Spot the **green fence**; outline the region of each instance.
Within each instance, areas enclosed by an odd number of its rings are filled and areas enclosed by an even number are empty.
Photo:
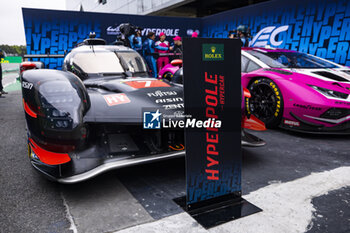
[[[1,63],[21,63],[22,61],[22,57],[18,56],[8,56],[6,57],[1,59]]]

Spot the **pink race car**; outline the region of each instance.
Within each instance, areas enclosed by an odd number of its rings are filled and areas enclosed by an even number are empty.
[[[251,98],[246,100],[246,108],[249,114],[254,115],[265,123],[267,127],[273,128],[278,126],[290,130],[315,133],[350,134],[350,69],[348,68],[315,56],[303,53],[287,50],[280,49],[252,48],[242,48],[242,86],[248,88],[251,93]]]
[[[245,109],[245,99],[251,98],[251,95],[248,89],[242,87],[242,101],[241,105],[242,119],[241,141],[243,146],[250,146],[254,147],[265,146],[266,142],[244,130],[247,129],[258,131],[262,131],[266,130],[265,124],[253,115],[249,114]],[[183,77],[182,60],[176,59],[162,69],[162,74],[159,78],[163,77],[163,78],[178,84],[182,84]]]
[[[170,81],[177,70],[181,67],[182,67],[182,60],[180,59],[174,59],[176,60],[172,60],[171,63],[168,64],[163,67],[160,71],[158,75],[158,78],[161,79],[166,79]]]

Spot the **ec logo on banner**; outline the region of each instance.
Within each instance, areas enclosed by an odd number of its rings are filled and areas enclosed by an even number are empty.
[[[143,128],[146,129],[160,129],[161,127],[161,114],[158,109],[156,112],[144,112],[143,115]]]
[[[250,43],[250,47],[264,47],[268,45],[270,45],[274,47],[276,47],[280,46],[283,42],[283,40],[279,41],[275,40],[277,39],[279,34],[288,30],[289,29],[289,25],[285,25],[283,26],[278,27],[274,26],[269,26],[262,29],[256,34]]]

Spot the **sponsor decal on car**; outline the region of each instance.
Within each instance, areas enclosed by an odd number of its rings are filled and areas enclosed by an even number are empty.
[[[319,111],[323,109],[319,107],[315,107],[310,105],[306,105],[294,103],[293,106],[295,107],[302,108],[308,110],[312,110]]]
[[[175,91],[165,91],[157,90],[157,91],[149,93],[146,94],[150,97],[157,97],[172,96],[177,95],[177,92]]]
[[[294,126],[300,127],[298,126],[300,126],[300,122],[289,120],[285,119],[284,122],[285,125]]]
[[[173,98],[168,98],[156,99],[155,102],[158,103],[170,103],[183,102],[183,98],[179,97],[175,97]]]
[[[345,102],[335,101],[335,104],[343,105],[350,106],[350,102]]]
[[[126,84],[130,86],[138,89],[145,88],[162,87],[169,87],[171,86],[167,83],[160,80],[142,80],[138,81],[131,81],[123,82]]]
[[[280,112],[281,112],[281,95],[280,97],[281,93],[278,90],[276,85],[272,82],[269,83],[269,84],[273,89],[275,93],[277,99],[278,99],[276,103],[277,103],[276,108],[274,115],[276,117],[278,117]]]
[[[202,57],[203,61],[223,61],[224,59],[224,44],[203,44],[202,47]]]
[[[105,100],[108,105],[108,106],[112,106],[116,105],[129,103],[131,102],[129,98],[128,98],[126,94],[122,93],[118,94],[105,95],[103,96]]]
[[[252,114],[251,113],[249,103],[249,98],[245,97],[245,101],[246,111],[248,116]]]
[[[182,103],[178,104],[174,104],[164,105],[162,106],[166,109],[164,110],[180,109],[184,108],[184,104]]]
[[[172,98],[165,98],[155,99],[155,103],[159,104],[163,104],[162,107],[166,110],[176,109],[180,109],[184,108],[183,98],[179,97],[174,97]]]
[[[33,83],[28,82],[24,81],[22,81],[22,86],[23,88],[31,90],[33,86]]]

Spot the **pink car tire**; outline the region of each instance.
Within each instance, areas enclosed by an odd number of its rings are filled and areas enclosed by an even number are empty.
[[[249,84],[248,88],[251,93],[252,97],[246,102],[246,106],[248,113],[252,114],[258,118],[263,121],[268,128],[273,128],[277,127],[280,123],[283,115],[283,97],[281,92],[279,88],[275,82],[270,79],[266,78],[257,78]]]

